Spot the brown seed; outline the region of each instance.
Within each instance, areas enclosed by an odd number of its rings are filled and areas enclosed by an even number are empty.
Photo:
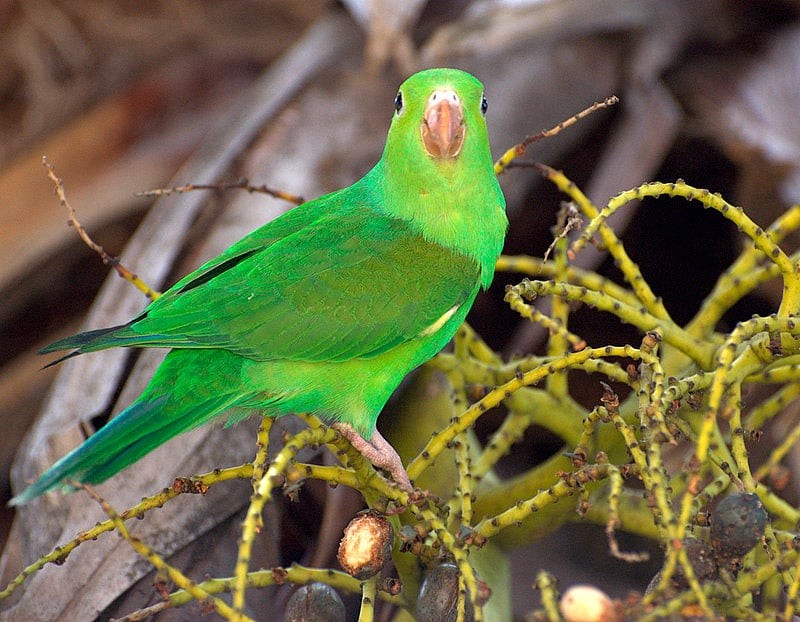
[[[338,553],[338,560],[342,568],[350,575],[360,580],[369,578],[380,572],[386,562],[390,559],[394,534],[390,523],[385,517],[374,511],[368,510],[354,517],[344,531],[344,535],[340,543]]]

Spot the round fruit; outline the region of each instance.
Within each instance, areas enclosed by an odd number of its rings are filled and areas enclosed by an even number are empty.
[[[736,493],[727,496],[717,505],[711,513],[711,544],[716,554],[725,559],[741,557],[747,553],[763,538],[768,518],[767,514],[757,495],[750,493]]]
[[[353,518],[346,528],[338,550],[338,560],[343,569],[352,576],[360,580],[368,579],[381,571],[383,567],[391,558],[393,538],[393,530],[388,520],[383,516],[369,509]]]
[[[452,563],[446,562],[428,570],[421,586],[417,602],[417,622],[455,622],[457,617],[459,594],[459,574],[457,566]],[[472,622],[474,618],[471,603],[467,599],[465,622]]]
[[[301,587],[292,595],[287,604],[283,618],[284,622],[345,622],[345,607],[338,593],[329,585],[321,583],[312,583]]]

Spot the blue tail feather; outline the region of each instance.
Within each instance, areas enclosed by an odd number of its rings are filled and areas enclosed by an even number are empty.
[[[67,337],[50,344],[39,350],[40,354],[48,353],[66,350],[72,350],[85,351],[93,345],[102,342],[107,342],[107,337],[127,327],[127,325],[121,325],[112,327],[88,331]],[[108,347],[116,344],[108,343]]]
[[[174,436],[205,423],[232,405],[231,395],[206,400],[196,404],[177,403],[168,396],[135,402],[78,447],[55,463],[34,483],[12,499],[9,505],[21,505],[53,489],[75,490],[68,482],[95,484],[102,482],[139,459]]]

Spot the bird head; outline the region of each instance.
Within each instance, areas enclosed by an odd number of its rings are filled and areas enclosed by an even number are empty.
[[[494,170],[485,117],[487,107],[483,84],[473,76],[460,70],[439,68],[420,71],[402,83],[395,99],[394,112],[382,158],[364,178],[363,185],[378,199],[373,203],[398,218],[411,222],[425,238],[473,258],[480,267],[481,283],[485,288],[491,282],[495,262],[502,247],[506,228],[505,201]]]
[[[393,157],[395,166],[404,160],[408,163],[430,161],[445,163],[467,156],[471,158],[476,156],[482,161],[491,158],[484,116],[487,108],[483,85],[470,74],[456,69],[437,68],[422,71],[411,76],[400,86],[395,101],[395,110],[387,141],[387,156]]]

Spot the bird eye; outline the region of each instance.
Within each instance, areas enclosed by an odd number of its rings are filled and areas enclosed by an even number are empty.
[[[486,95],[482,95],[481,102],[481,112],[484,116],[486,114],[488,107],[488,102],[485,96]]]
[[[394,105],[396,114],[400,114],[403,108],[403,99],[402,94],[399,90],[394,101]]]

